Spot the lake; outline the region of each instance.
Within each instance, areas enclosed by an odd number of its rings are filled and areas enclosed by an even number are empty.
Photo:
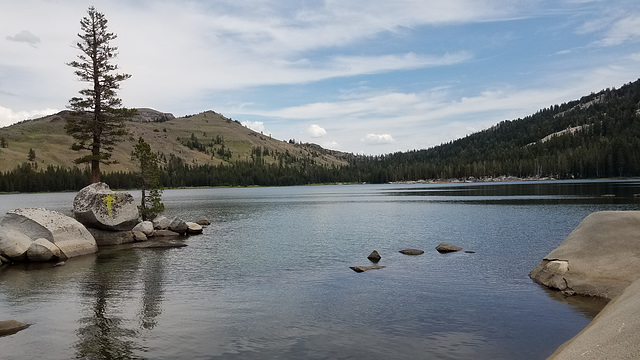
[[[640,201],[640,180],[623,181],[569,181],[455,184],[404,184],[166,190],[163,196],[167,216],[179,216],[190,222],[206,216],[213,222],[202,234],[184,239],[188,247],[173,249],[131,249],[127,246],[103,248],[95,255],[70,259],[61,268],[46,264],[26,264],[0,267],[0,320],[14,319],[34,325],[14,335],[0,338],[0,356],[4,359],[413,359],[543,359],[587,325],[603,303],[586,303],[545,290],[528,278],[527,273],[589,214],[599,210],[636,210]],[[0,214],[17,207],[43,207],[70,214],[74,193],[0,195]],[[356,274],[349,266],[372,265],[366,257],[375,249],[381,254],[384,268]],[[440,254],[434,248],[444,241],[476,252]],[[409,256],[398,253],[407,247],[425,250],[423,255]]]

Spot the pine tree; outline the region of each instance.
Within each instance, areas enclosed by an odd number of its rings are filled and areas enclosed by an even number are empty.
[[[33,162],[36,160],[36,154],[34,149],[30,148],[28,154],[28,161]]]
[[[88,150],[90,154],[75,159],[76,164],[91,163],[91,182],[98,182],[100,178],[100,164],[112,164],[111,157],[114,144],[122,140],[122,136],[127,133],[124,127],[124,121],[135,114],[135,110],[123,108],[121,100],[115,95],[122,81],[128,79],[132,75],[113,73],[119,67],[110,61],[117,56],[117,47],[110,46],[110,42],[118,36],[107,31],[107,21],[103,14],[96,11],[95,7],[91,7],[87,10],[88,15],[80,20],[82,34],[77,34],[81,40],[76,45],[81,52],[77,60],[67,64],[76,69],[74,73],[82,81],[90,83],[92,87],[78,91],[83,96],[70,99],[68,107],[78,115],[67,120],[65,130],[76,140],[70,148],[77,151]]]
[[[153,219],[164,210],[164,205],[161,201],[162,189],[160,185],[160,175],[159,160],[157,154],[152,152],[149,144],[145,142],[143,138],[140,137],[132,152],[132,159],[139,165],[140,171],[137,175],[138,179],[138,184],[141,189],[141,203],[138,207],[143,220],[144,221]]]

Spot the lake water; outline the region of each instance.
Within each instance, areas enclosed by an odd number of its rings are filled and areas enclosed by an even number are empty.
[[[164,191],[165,214],[193,221],[205,216],[213,222],[202,235],[189,237],[184,248],[159,250],[135,250],[124,247],[102,248],[98,254],[72,259],[61,267],[37,264],[6,266],[0,269],[0,320],[14,319],[34,325],[14,335],[0,338],[1,359],[364,359],[543,359],[587,325],[595,312],[585,307],[566,304],[569,300],[547,291],[530,280],[526,274],[592,211],[639,208],[640,181],[591,181],[482,184],[346,185],[273,188],[237,188]],[[19,207],[44,207],[69,214],[74,193],[0,196],[0,213]],[[366,256],[374,249],[381,253],[384,269],[355,273],[348,266],[371,265]],[[440,254],[433,249],[441,242],[453,243],[476,253]],[[397,252],[407,247],[426,250],[422,256],[406,256]]]

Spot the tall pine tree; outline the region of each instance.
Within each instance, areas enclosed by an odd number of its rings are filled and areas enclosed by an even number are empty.
[[[92,6],[87,11],[88,15],[80,20],[82,33],[78,34],[80,40],[76,46],[82,52],[78,56],[78,60],[67,64],[76,69],[74,73],[82,81],[90,83],[91,87],[78,91],[83,96],[70,99],[68,107],[78,115],[69,119],[66,124],[65,129],[75,140],[70,148],[77,151],[86,150],[91,152],[74,160],[76,164],[91,163],[91,182],[100,182],[100,164],[110,164],[115,162],[111,158],[114,145],[127,133],[123,121],[135,114],[135,110],[123,108],[121,100],[115,95],[122,81],[128,79],[132,75],[114,73],[119,67],[111,62],[117,55],[117,47],[111,46],[110,42],[118,36],[107,31],[107,18]]]

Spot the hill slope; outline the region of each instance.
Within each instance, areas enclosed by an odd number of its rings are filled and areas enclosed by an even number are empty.
[[[370,181],[377,182],[429,179],[476,178],[505,176],[528,177],[587,178],[640,176],[640,79],[616,89],[607,89],[564,104],[551,106],[523,119],[502,122],[488,129],[430,149],[391,154],[383,156],[356,159],[352,164],[371,173]]]
[[[112,156],[119,164],[101,166],[103,172],[131,171],[136,169],[130,159],[130,154],[134,144],[141,135],[154,151],[163,154],[166,160],[172,155],[181,158],[185,163],[193,165],[231,163],[242,160],[248,160],[259,151],[267,163],[277,162],[285,153],[288,158],[305,159],[317,164],[340,165],[346,164],[344,153],[329,151],[313,145],[292,144],[271,138],[251,130],[234,121],[212,111],[208,111],[195,115],[177,118],[170,114],[162,113],[149,109],[139,109],[139,115],[132,121],[126,122],[126,127],[130,135],[117,145]],[[70,150],[73,139],[65,133],[64,126],[68,117],[72,116],[71,112],[64,111],[60,113],[34,120],[25,121],[0,129],[0,136],[8,146],[0,149],[0,171],[8,171],[27,161],[29,149],[35,150],[37,167],[43,169],[50,165],[65,167],[74,167],[73,160],[82,153]]]

